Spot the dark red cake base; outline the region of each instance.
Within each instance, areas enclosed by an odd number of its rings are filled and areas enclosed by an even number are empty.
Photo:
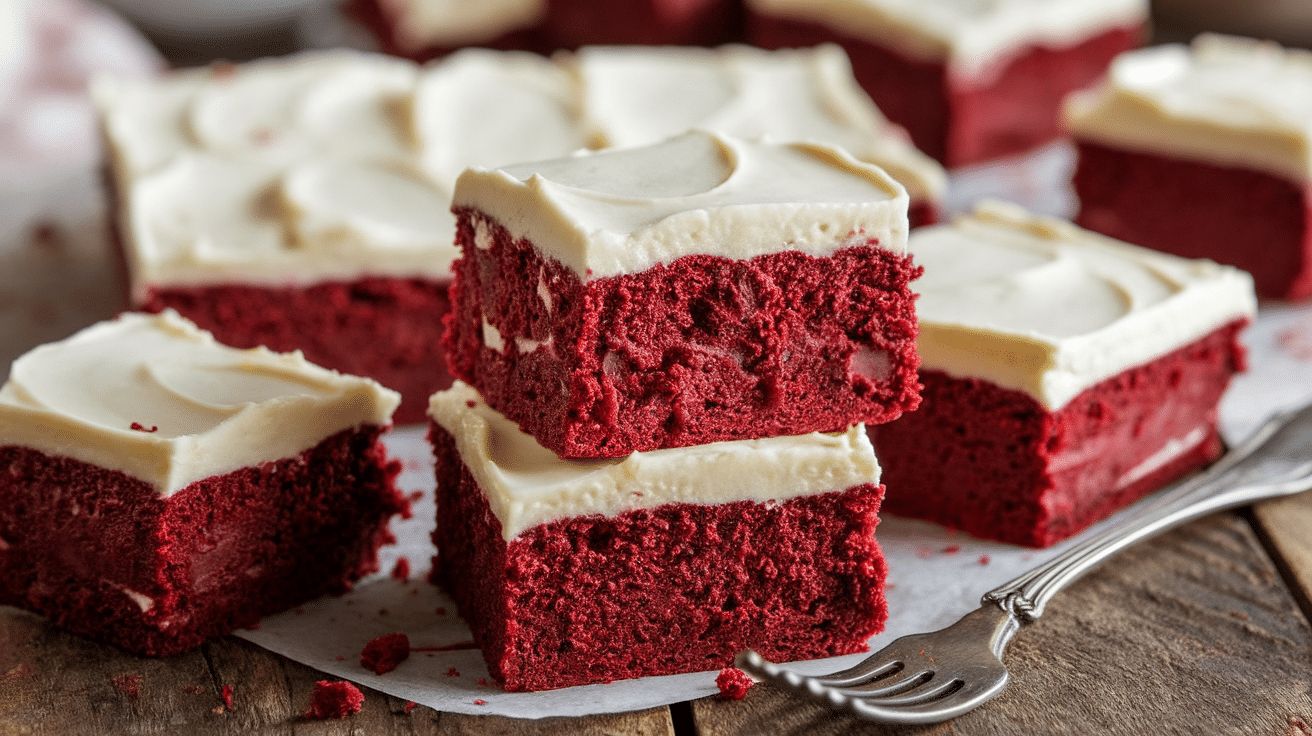
[[[1189,258],[1206,258],[1251,272],[1259,296],[1282,299],[1296,299],[1312,296],[1312,195],[1307,187],[1282,177],[1253,170],[1185,160],[1163,155],[1131,151],[1078,141],[1078,162],[1072,183],[1080,200],[1079,225],[1124,241]]]
[[[0,537],[0,602],[37,612],[64,629],[144,655],[167,656],[194,648],[206,640],[323,594],[345,592],[356,579],[377,569],[376,548],[392,539],[386,522],[408,506],[393,484],[400,463],[387,460],[377,426],[340,432],[297,456],[199,481],[164,499],[148,485],[125,474],[15,446],[0,447]]]
[[[937,224],[940,218],[939,208],[931,202],[920,202],[912,201],[908,210],[909,225],[912,229],[923,226]]]
[[[918,405],[916,326],[910,281],[921,273],[909,259],[874,246],[851,247],[822,259],[791,250],[740,261],[714,256],[690,256],[634,274],[584,282],[555,260],[544,260],[527,240],[513,241],[503,227],[477,212],[459,208],[457,240],[465,255],[457,262],[446,344],[451,373],[478,389],[487,402],[561,457],[618,457],[636,451],[730,440],[842,430],[853,424],[887,422]],[[474,247],[474,221],[485,221],[494,243],[488,250]],[[498,351],[484,343],[484,318],[501,332],[505,349]],[[516,337],[544,344],[522,353]],[[551,310],[539,294],[540,287],[550,293]]]
[[[886,617],[884,560],[874,535],[882,486],[862,485],[843,491],[765,504],[744,501],[711,506],[673,504],[606,517],[578,517],[536,526],[507,543],[484,495],[457,454],[453,438],[437,425],[430,431],[436,454],[438,524],[433,536],[438,552],[434,569],[471,627],[492,675],[509,691],[542,690],[646,676],[713,670],[729,666],[736,653],[749,647],[778,662],[864,652],[867,638],[882,630]]]
[[[1110,29],[1070,46],[1026,45],[1018,48],[995,67],[970,80],[950,79],[944,64],[913,59],[887,47],[814,22],[749,13],[748,35],[751,42],[765,48],[807,47],[826,42],[840,43],[849,55],[857,79],[886,117],[907,129],[916,147],[952,169],[1030,150],[1061,136],[1059,113],[1062,100],[1069,92],[1096,83],[1116,55],[1139,45],[1145,34],[1140,26]]]
[[[1185,347],[1096,384],[1051,414],[1030,396],[975,379],[956,379],[938,371],[921,371],[925,397],[921,409],[893,423],[868,429],[883,468],[882,480],[888,489],[885,512],[926,519],[981,537],[1042,548],[1073,535],[1129,503],[1217,457],[1222,449],[1216,431],[1218,402],[1233,373],[1244,368],[1244,352],[1236,337],[1244,321],[1230,324]],[[1172,442],[1181,443],[1174,453],[1163,451]]]
[[[402,394],[403,400],[393,419],[398,425],[425,422],[428,396],[452,384],[442,357],[442,320],[449,309],[447,282],[424,279],[380,278],[365,277],[352,282],[331,282],[302,287],[284,287],[229,284],[208,286],[157,288],[136,308],[154,313],[171,307],[226,344],[240,349],[263,345],[280,352],[301,350],[309,361],[344,373],[370,377]]]

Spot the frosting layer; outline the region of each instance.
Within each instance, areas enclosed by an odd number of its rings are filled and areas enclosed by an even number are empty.
[[[773,144],[747,141],[704,131],[693,131],[652,146],[584,153],[572,157],[498,169],[470,169],[457,182],[454,206],[475,208],[495,219],[516,238],[528,238],[539,251],[572,269],[583,280],[633,273],[689,255],[706,254],[742,259],[788,249],[823,257],[870,237],[900,255],[906,248],[908,198],[905,189],[882,170],[860,162],[838,149],[816,144]]]
[[[1271,42],[1207,34],[1197,37],[1191,46],[1165,45],[1124,54],[1114,62],[1106,84],[1069,98],[1064,111],[1065,128],[1080,139],[1212,163],[1245,167],[1287,177],[1301,184],[1312,178],[1312,53],[1304,50],[1286,50]]]
[[[746,46],[727,46],[716,49],[653,47],[592,47],[563,58],[579,77],[586,119],[595,127],[601,145],[626,147],[651,144],[695,127],[745,138],[767,137],[774,141],[817,141],[839,146],[860,160],[880,166],[906,187],[913,200],[941,200],[946,190],[946,173],[938,163],[913,147],[901,129],[887,121],[856,82],[844,50],[830,43],[811,49],[790,49],[770,52]]]
[[[1033,216],[1011,205],[987,203],[949,225],[920,228],[910,236],[909,251],[926,272],[916,283],[921,293],[916,305],[920,329],[917,347],[923,368],[943,371],[958,378],[977,378],[1030,395],[1050,411],[1058,408],[1095,383],[1187,344],[1234,320],[1253,317],[1257,309],[1251,276],[1240,270],[1203,260],[1188,260],[1125,244],[1081,229],[1064,221]]]
[[[397,43],[405,52],[414,53],[430,47],[456,47],[486,42],[508,33],[536,25],[547,13],[547,0],[377,0],[393,24]]]
[[[64,340],[36,348],[13,362],[8,382],[0,389],[0,443],[27,447],[122,472],[149,484],[165,497],[200,479],[295,455],[339,431],[364,424],[388,425],[401,397],[369,379],[343,375],[306,362],[299,352],[279,355],[264,348],[241,350],[226,347],[171,310],[158,315],[129,314],[88,328]]]
[[[746,0],[750,10],[767,15],[818,22],[846,35],[866,39],[897,49],[914,58],[947,63],[950,75],[972,77],[1016,51],[1018,46],[1032,44],[1065,47],[1108,29],[1145,24],[1148,16],[1148,0],[883,0]]]
[[[842,490],[864,483],[879,483],[880,470],[863,425],[855,425],[845,432],[712,443],[706,445],[634,453],[624,458],[605,460],[562,460],[483,402],[475,390],[459,381],[451,388],[430,398],[430,417],[454,436],[463,460],[487,496],[491,509],[501,523],[503,538],[508,541],[538,524],[590,514],[613,516],[627,511],[672,503],[717,504],[745,500],[761,503]]]

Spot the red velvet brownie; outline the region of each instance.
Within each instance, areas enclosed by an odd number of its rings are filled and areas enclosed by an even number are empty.
[[[840,47],[829,44],[810,49],[766,51],[745,46],[726,46],[718,49],[627,47],[593,47],[557,57],[575,72],[581,90],[585,118],[594,129],[599,145],[626,147],[651,144],[695,127],[743,137],[767,136],[774,141],[817,141],[841,147],[860,160],[882,167],[908,190],[910,227],[936,222],[948,182],[941,166],[911,145],[904,131],[887,121],[856,82],[846,56]]]
[[[0,602],[39,612],[60,627],[143,655],[168,656],[321,594],[341,592],[377,566],[376,549],[391,538],[386,523],[407,505],[392,483],[400,464],[388,460],[379,439],[400,397],[367,379],[341,375],[306,362],[300,355],[227,348],[171,311],[158,315],[127,314],[34,350],[17,360],[0,394],[0,476]]]
[[[1256,311],[1251,279],[1243,272],[1207,261],[1188,261],[1104,238],[1061,221],[1036,218],[1009,206],[987,205],[953,224],[920,229],[910,239],[909,251],[925,269],[918,305],[923,403],[918,411],[870,431],[885,470],[887,512],[929,519],[983,537],[1037,547],[1051,545],[1216,457],[1222,449],[1217,435],[1217,403],[1232,374],[1244,367],[1244,353],[1236,337]]]
[[[430,410],[437,477],[436,576],[456,600],[493,674],[507,691],[540,690],[644,676],[721,669],[743,648],[754,648],[777,662],[859,652],[886,621],[884,560],[874,534],[882,489],[874,454],[860,425],[838,433],[724,442],[639,453],[617,460],[562,460],[485,404],[473,389],[459,383],[433,397]]]
[[[857,422],[886,422],[917,405],[914,311],[909,283],[918,272],[903,252],[907,228],[905,190],[882,171],[833,148],[812,144],[753,143],[696,130],[653,146],[612,150],[495,170],[471,169],[459,178],[454,203],[463,256],[457,263],[446,342],[451,371],[548,448],[564,457],[618,457],[638,450],[840,429]]]
[[[547,10],[544,22],[546,36],[553,46],[567,48],[599,44],[689,45],[711,46],[743,39],[743,12],[741,0],[546,0]]]
[[[1146,0],[1005,0],[985,3],[964,0],[747,0],[749,40],[763,47],[807,46],[829,41],[840,43],[850,55],[856,77],[885,115],[908,130],[917,147],[951,169],[1025,151],[1060,137],[1059,108],[1065,94],[1098,81],[1115,55],[1137,45],[1143,35],[1148,11]]]
[[[542,35],[542,24],[547,12],[546,0],[366,0],[348,0],[347,11],[372,31],[383,52],[419,61],[425,61],[443,56],[462,48],[472,46],[505,50],[514,49],[547,52],[551,47]]]
[[[1090,229],[1143,246],[1186,257],[1203,257],[1236,266],[1252,273],[1260,296],[1293,299],[1312,296],[1312,173],[1307,152],[1312,135],[1312,54],[1247,39],[1200,35],[1191,47],[1163,46],[1127,54],[1117,59],[1107,84],[1071,99],[1065,111],[1065,125],[1077,143],[1079,157],[1073,184],[1081,204],[1077,222]]]
[[[428,395],[451,382],[442,364],[440,341],[454,250],[450,195],[456,174],[470,163],[490,165],[568,153],[584,143],[567,75],[540,57],[468,52],[426,71],[399,59],[342,52],[178,72],[159,82],[100,81],[95,88],[108,144],[117,205],[116,224],[126,264],[132,308],[152,311],[175,308],[229,345],[303,351],[310,360],[346,372],[370,376],[404,394],[398,422],[422,421]],[[486,124],[488,118],[510,119],[511,131]],[[527,120],[534,120],[534,136],[517,135]]]

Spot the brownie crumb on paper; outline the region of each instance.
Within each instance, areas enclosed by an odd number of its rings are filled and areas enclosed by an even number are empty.
[[[364,648],[361,654],[360,663],[362,667],[377,674],[382,675],[395,669],[398,665],[409,657],[411,650],[407,634],[397,632],[380,636],[370,641]]]
[[[354,684],[346,681],[316,681],[310,706],[304,717],[311,720],[322,720],[332,718],[344,718],[360,711],[364,702],[364,696]]]

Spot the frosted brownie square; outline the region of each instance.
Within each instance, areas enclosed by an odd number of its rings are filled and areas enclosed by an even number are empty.
[[[907,129],[917,147],[951,169],[1025,151],[1061,136],[1059,108],[1065,94],[1098,81],[1115,55],[1137,45],[1146,32],[1148,0],[999,0],[991,3],[974,0],[747,0],[750,42],[768,48],[805,46],[836,41],[848,51],[857,78],[887,118]]]
[[[836,431],[855,423],[889,421],[917,404],[914,306],[909,284],[918,271],[903,253],[907,230],[907,194],[889,175],[836,149],[812,144],[766,145],[697,130],[652,146],[609,150],[500,169],[473,169],[460,176],[454,200],[462,257],[457,263],[446,340],[448,362],[455,376],[476,387],[489,403],[554,452],[566,457],[616,457],[640,450],[815,431]]]
[[[183,71],[153,82],[102,79],[94,86],[109,152],[115,223],[125,260],[131,308],[150,312],[172,307],[231,345],[303,351],[310,360],[349,373],[371,376],[404,395],[398,422],[423,421],[428,395],[451,382],[440,359],[441,318],[447,312],[455,227],[449,208],[454,177],[468,164],[496,165],[526,158],[564,155],[584,143],[568,77],[545,60],[527,55],[469,51],[427,71],[400,59],[336,51]],[[534,119],[533,136],[518,134]]]
[[[1254,276],[1258,293],[1265,297],[1296,299],[1312,295],[1312,172],[1308,152],[1312,139],[1312,53],[1248,39],[1203,35],[1190,46],[1167,45],[1126,54],[1116,60],[1106,84],[1071,99],[1065,110],[1065,126],[1078,145],[1078,163],[1073,182],[1081,204],[1077,220],[1084,227],[1137,244],[1181,256],[1208,258],[1247,270]]]
[[[882,490],[876,458],[860,425],[836,433],[725,442],[640,453],[616,460],[562,460],[487,405],[472,388],[458,383],[433,397],[430,410],[438,480],[435,576],[452,594],[481,647],[491,673],[508,691],[542,690],[635,677],[720,669],[744,648],[754,648],[777,662],[861,652],[886,621],[884,560],[874,534]]]
[[[407,507],[392,483],[400,464],[389,460],[379,440],[400,397],[368,379],[342,375],[308,363],[299,355],[227,348],[171,311],[157,315],[127,314],[30,352],[16,360],[0,395],[0,504],[0,602],[38,612],[62,628],[144,655],[168,656],[322,594],[340,592],[377,567],[376,549],[391,539],[387,520]]]
[[[576,75],[581,91],[584,117],[594,129],[595,145],[626,147],[651,144],[696,127],[748,138],[767,136],[775,142],[807,141],[827,143],[845,149],[858,159],[881,167],[908,190],[910,226],[915,227],[937,221],[947,186],[947,176],[940,165],[910,144],[905,132],[885,119],[856,82],[844,51],[829,43],[812,49],[766,51],[738,44],[714,49],[659,47],[592,47],[556,57]]]
[[[1104,238],[1063,221],[1034,217],[1014,207],[991,203],[949,225],[920,229],[911,236],[909,251],[926,272],[918,284],[923,403],[918,411],[870,431],[885,471],[887,512],[929,519],[983,537],[1038,547],[1053,544],[1217,456],[1221,448],[1217,433],[1217,404],[1232,375],[1244,367],[1244,353],[1236,334],[1256,314],[1252,280],[1239,270],[1206,261],[1185,260]]]

